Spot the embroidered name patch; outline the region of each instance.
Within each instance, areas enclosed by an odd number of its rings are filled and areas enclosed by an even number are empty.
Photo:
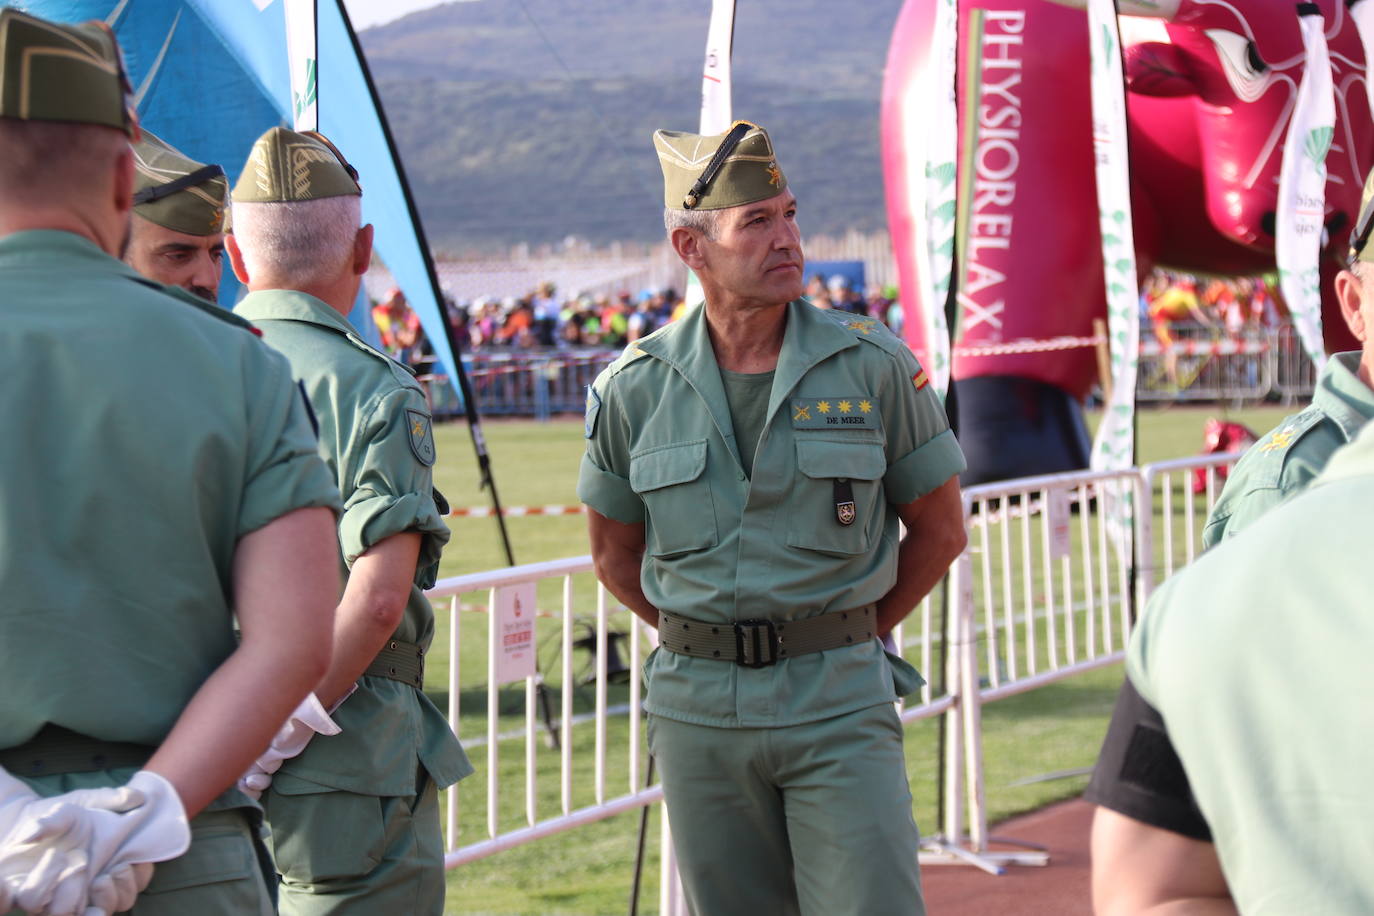
[[[791,399],[790,408],[793,427],[802,429],[857,428],[875,429],[880,428],[878,402],[876,397],[856,395],[839,397]]]

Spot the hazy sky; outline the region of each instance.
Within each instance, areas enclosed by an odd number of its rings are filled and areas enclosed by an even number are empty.
[[[412,12],[438,5],[445,0],[344,0],[351,21],[356,29],[360,30],[390,21]]]

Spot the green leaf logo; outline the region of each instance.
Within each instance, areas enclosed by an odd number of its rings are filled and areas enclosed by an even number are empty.
[[[941,189],[946,188],[953,183],[956,177],[956,166],[951,161],[937,165],[927,164],[927,176],[935,178],[939,180]]]
[[[1105,63],[1115,51],[1115,38],[1109,25],[1104,23],[1102,28],[1103,34],[1103,57]]]
[[[955,201],[947,201],[934,209],[932,216],[939,219],[948,221],[955,218],[957,211],[957,206]]]
[[[317,97],[317,64],[315,59],[308,59],[306,63],[306,84],[304,93],[298,94],[293,92],[293,106],[295,116],[298,120],[302,113],[312,105],[316,103]]]
[[[1331,145],[1334,131],[1334,127],[1319,127],[1309,131],[1304,144],[1304,153],[1317,169],[1321,169]]]

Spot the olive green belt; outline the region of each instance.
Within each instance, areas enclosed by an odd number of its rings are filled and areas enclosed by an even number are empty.
[[[418,688],[423,688],[424,662],[424,651],[416,644],[390,639],[363,674],[391,679]]]
[[[658,630],[660,645],[673,652],[690,656],[730,661],[745,667],[762,668],[792,657],[861,643],[876,638],[877,622],[876,604],[870,604],[853,610],[838,611],[800,620],[777,622],[764,619],[753,619],[727,623],[708,623],[661,610]]]
[[[128,767],[144,767],[156,748],[139,744],[105,741],[88,737],[58,726],[47,724],[25,744],[0,751],[0,766],[13,775],[32,777],[99,771]]]

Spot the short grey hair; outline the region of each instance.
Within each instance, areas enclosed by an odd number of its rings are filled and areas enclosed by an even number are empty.
[[[99,125],[0,118],[0,184],[0,202],[23,206],[51,204],[54,198],[68,201],[88,196],[110,182],[119,156],[130,149],[128,137],[119,130]]]
[[[348,195],[294,202],[236,202],[232,204],[232,229],[250,275],[290,282],[293,286],[309,286],[333,281],[350,261],[361,218],[361,198]]]
[[[684,228],[696,230],[709,240],[715,240],[719,225],[719,210],[691,210],[665,207],[663,219],[666,232],[669,238],[675,229]]]

